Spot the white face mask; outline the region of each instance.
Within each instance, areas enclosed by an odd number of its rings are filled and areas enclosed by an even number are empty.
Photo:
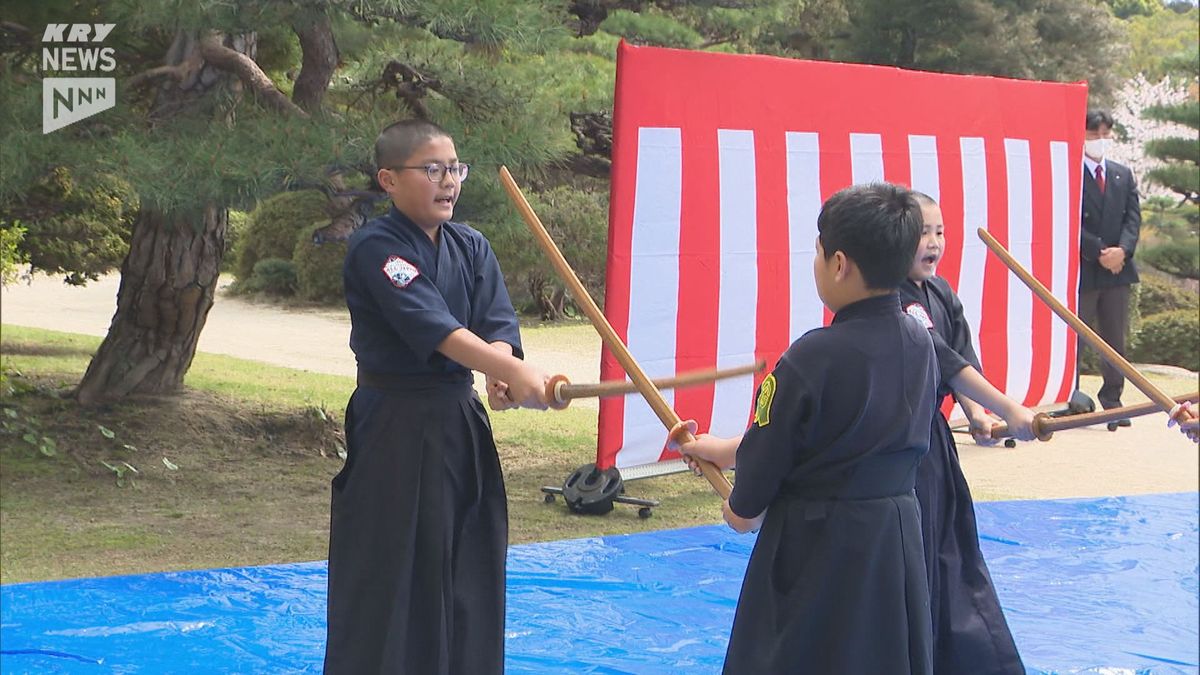
[[[1112,139],[1106,138],[1085,140],[1084,145],[1084,151],[1086,155],[1096,160],[1103,159],[1106,155],[1112,144]]]

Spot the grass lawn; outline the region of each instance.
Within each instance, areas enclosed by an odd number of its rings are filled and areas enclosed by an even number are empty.
[[[103,409],[82,409],[69,397],[99,344],[99,338],[5,325],[0,330],[0,354],[13,391],[5,390],[0,417],[9,431],[0,435],[0,583],[325,559],[327,552],[330,479],[339,471],[342,409],[354,386],[353,379],[276,367],[225,356],[197,353],[181,396],[141,397]],[[560,484],[572,470],[595,459],[596,410],[575,407],[559,412],[510,411],[491,415],[508,488],[511,543],[644,531],[719,522],[719,503],[706,482],[687,473],[629,483],[628,493],[663,501],[650,519],[639,519],[634,508],[619,505],[606,517],[571,516],[561,501],[545,505],[539,487]]]
[[[328,538],[329,480],[342,468],[342,410],[355,384],[351,378],[283,368],[221,355],[197,353],[181,394],[167,397],[136,397],[109,407],[83,410],[70,397],[100,340],[95,337],[4,325],[0,329],[0,357],[6,377],[0,410],[0,583],[326,559]],[[607,517],[572,516],[560,499],[545,505],[540,486],[559,486],[575,468],[595,460],[596,409],[573,407],[561,412],[508,411],[491,415],[508,489],[511,543],[647,531],[720,522],[720,503],[704,480],[685,473],[627,483],[629,495],[662,500],[651,519],[640,519],[634,507],[619,505]],[[540,337],[571,358],[571,342],[587,336],[586,326],[528,328],[546,334]],[[976,500],[1030,498],[1036,494],[1018,480],[1003,480],[975,493]],[[1172,395],[1196,390],[1195,378],[1147,373],[1149,379]],[[1084,376],[1084,389],[1095,392],[1099,377]],[[1128,405],[1146,399],[1139,392],[1129,391]]]

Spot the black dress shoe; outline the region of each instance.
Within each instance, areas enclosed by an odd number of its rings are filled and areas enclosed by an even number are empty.
[[[1120,427],[1131,427],[1132,423],[1130,418],[1124,418],[1117,420],[1116,424]]]

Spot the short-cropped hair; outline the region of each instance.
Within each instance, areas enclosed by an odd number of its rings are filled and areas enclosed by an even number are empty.
[[[858,265],[867,287],[877,290],[895,289],[906,279],[911,268],[923,227],[923,220],[918,202],[913,192],[905,187],[883,182],[855,185],[837,192],[824,203],[816,224],[826,259],[839,250]]]
[[[378,169],[402,165],[409,160],[419,147],[433,139],[441,137],[451,138],[450,134],[440,126],[428,121],[417,119],[410,119],[393,123],[382,130],[375,141],[375,162]]]

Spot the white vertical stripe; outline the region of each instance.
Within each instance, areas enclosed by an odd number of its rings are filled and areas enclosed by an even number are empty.
[[[940,203],[940,178],[937,153],[936,136],[909,135],[909,153],[912,188],[929,196],[936,202]]]
[[[1033,207],[1032,202],[1032,176],[1029,140],[1005,138],[1004,143],[1006,162],[1008,210],[1008,249],[1016,261],[1032,274]],[[1022,403],[1029,393],[1033,349],[1032,322],[1032,293],[1016,275],[1008,273],[1007,356],[1008,360],[1005,393],[1014,400]],[[1040,399],[1041,392],[1035,392]]]
[[[753,363],[755,354],[758,295],[757,198],[754,134],[751,130],[718,130],[720,242],[720,280],[718,313],[717,368],[728,368]],[[753,377],[739,377],[715,383],[710,432],[722,436],[735,436],[744,432],[753,398]]]
[[[1068,154],[1068,143],[1054,140],[1050,145],[1052,200],[1052,274],[1050,290],[1066,307],[1072,289],[1068,289],[1068,275],[1070,247],[1070,231],[1069,226],[1071,214]],[[1066,354],[1068,343],[1072,336],[1064,322],[1056,316],[1051,319],[1051,346],[1047,392],[1039,403],[1052,402],[1057,397],[1066,369]]]
[[[679,265],[682,170],[681,131],[677,128],[639,128],[637,162],[631,242],[629,323],[627,341],[631,353],[649,378],[672,376],[675,372],[676,328],[679,287]],[[617,456],[617,467],[631,466],[657,461],[666,435],[661,422],[641,396],[627,396],[625,400],[623,444]],[[673,406],[673,391],[663,391],[668,404]]]
[[[985,246],[975,233],[978,228],[986,229],[988,224],[986,159],[984,139],[976,137],[961,137],[960,144],[962,161],[963,193],[963,222],[964,240],[957,293],[964,306],[964,312],[971,329],[973,345],[986,369],[986,359],[979,346],[979,333],[980,321],[983,311],[983,280],[987,251]]]
[[[884,177],[881,136],[877,134],[851,133],[850,138],[852,173],[852,181],[856,184],[883,181]]]
[[[911,182],[911,188],[927,195],[940,205],[940,173],[937,152],[936,136],[918,135],[908,135]],[[950,411],[949,419],[956,419],[965,416],[961,408],[956,402]]]
[[[786,141],[789,268],[791,306],[789,318],[789,344],[811,329],[819,327],[823,324],[823,305],[817,293],[813,273],[813,264],[816,253],[817,220],[822,203],[820,185],[820,162],[818,133],[809,132],[786,132]],[[767,368],[774,368],[773,362]]]

